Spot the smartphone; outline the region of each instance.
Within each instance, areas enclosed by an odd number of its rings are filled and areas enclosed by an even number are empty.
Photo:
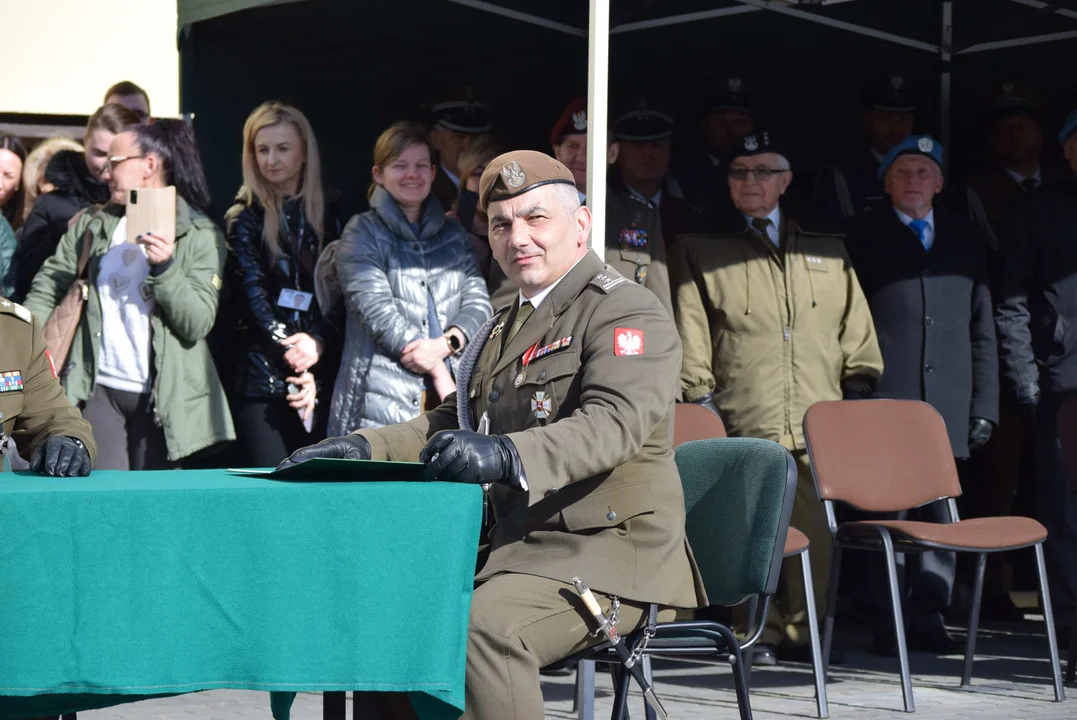
[[[136,243],[139,236],[150,233],[167,240],[175,240],[176,198],[176,190],[174,186],[162,188],[144,188],[128,190],[126,210],[127,225],[126,234],[126,242]]]

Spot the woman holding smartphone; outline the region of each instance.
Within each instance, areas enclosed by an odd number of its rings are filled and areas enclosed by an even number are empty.
[[[216,319],[225,253],[224,237],[207,215],[209,195],[193,132],[180,120],[161,120],[152,125],[129,127],[112,138],[104,177],[111,193],[109,202],[97,213],[84,213],[61,240],[55,254],[46,261],[33,282],[24,305],[39,318],[46,319],[76,279],[83,245],[89,242],[88,295],[65,367],[58,368],[69,398],[80,405],[98,443],[97,469],[143,470],[167,468],[192,455],[235,439],[231,416],[205,340]],[[175,237],[163,230],[144,233],[128,243],[126,203],[153,203],[153,189],[175,187]]]
[[[325,197],[317,142],[308,120],[297,108],[269,101],[255,109],[245,123],[243,135],[243,184],[236,202],[226,215],[230,250],[227,272],[240,309],[239,326],[242,349],[237,378],[235,415],[240,439],[252,467],[273,467],[301,446],[324,439],[326,418],[335,375],[343,317],[343,305],[326,314],[315,299],[314,270],[322,248],[340,235],[340,223]]]

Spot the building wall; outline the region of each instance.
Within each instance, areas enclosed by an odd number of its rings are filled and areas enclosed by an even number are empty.
[[[99,106],[108,87],[119,80],[131,80],[148,91],[153,114],[160,117],[179,115],[179,59],[176,40],[177,9],[175,0],[3,0],[3,53],[9,70],[0,83],[0,113],[89,115]]]

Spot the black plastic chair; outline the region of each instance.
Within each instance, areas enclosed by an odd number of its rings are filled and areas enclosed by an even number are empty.
[[[653,638],[645,644],[642,628],[624,637],[629,648],[637,648],[642,655],[675,658],[715,657],[731,663],[741,720],[752,719],[743,653],[756,643],[764,630],[769,602],[777,587],[797,481],[796,464],[785,449],[770,441],[754,439],[713,439],[688,442],[676,448],[676,460],[685,494],[687,536],[694,553],[711,604],[729,606],[760,597],[746,640],[740,643],[730,628],[720,623],[701,620],[658,623]],[[612,720],[620,720],[625,716],[631,675],[621,667],[621,659],[607,643],[581,652],[547,668],[553,670],[574,666],[584,660],[611,665],[615,668],[615,693]],[[585,706],[593,706],[593,684],[583,688]]]

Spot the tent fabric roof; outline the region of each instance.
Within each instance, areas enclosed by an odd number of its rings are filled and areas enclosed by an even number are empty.
[[[248,9],[275,4],[290,2],[297,2],[302,0],[177,0],[177,10],[178,24],[180,28],[193,23],[208,20]]]

